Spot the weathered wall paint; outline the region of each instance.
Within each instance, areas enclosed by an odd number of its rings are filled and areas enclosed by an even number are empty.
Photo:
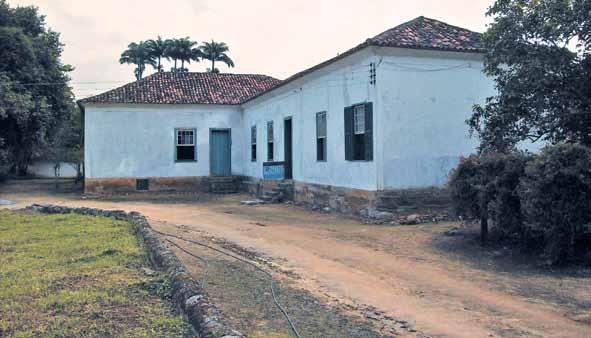
[[[245,142],[244,153],[246,154],[245,175],[262,179],[263,163],[267,161],[267,121],[274,121],[274,143],[275,161],[284,161],[284,119],[291,116],[293,127],[293,177],[296,181],[369,190],[377,190],[376,162],[357,162],[345,161],[344,136],[344,107],[375,100],[376,88],[369,83],[369,63],[376,59],[371,50],[366,49],[304,77],[244,105],[244,118]],[[327,111],[327,162],[318,162],[316,154],[316,112]],[[250,130],[255,123],[257,127],[257,162],[251,162],[250,149]],[[374,110],[374,116],[378,113]]]
[[[447,180],[449,171],[457,165],[461,156],[466,156],[475,151],[478,140],[469,136],[466,120],[471,114],[473,105],[484,102],[487,97],[494,94],[493,81],[482,73],[483,64],[480,55],[465,53],[412,51],[397,49],[377,49],[381,61],[378,70],[379,109],[380,147],[379,154],[382,173],[378,175],[383,179],[378,183],[379,189],[396,188],[411,188],[435,186],[442,186]]]
[[[238,175],[243,173],[242,120],[240,107],[232,106],[192,105],[88,105],[85,111],[85,156],[86,178],[163,177],[208,176],[210,171],[209,150],[209,138],[210,128],[231,128],[232,144],[232,173]],[[197,132],[197,162],[175,162],[175,128],[195,128]]]

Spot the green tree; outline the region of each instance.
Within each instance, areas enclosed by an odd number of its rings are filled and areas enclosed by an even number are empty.
[[[149,55],[150,53],[151,58],[157,61],[155,68],[159,73],[163,70],[162,61],[163,58],[168,59],[166,54],[167,42],[169,40],[163,40],[159,35],[156,39],[147,40],[146,44],[149,50]]]
[[[498,95],[488,98],[486,104],[476,106],[468,123],[472,132],[478,135],[481,141],[480,151],[490,150],[506,152],[523,140],[543,140],[553,143],[567,140],[591,145],[591,0],[497,0],[486,14],[493,18],[493,22],[483,37],[488,51],[485,60],[485,72],[495,79]]]
[[[226,43],[222,42],[216,42],[213,40],[210,42],[205,42],[201,47],[201,57],[211,61],[211,68],[207,70],[210,72],[217,73],[220,71],[215,66],[215,62],[217,61],[225,63],[229,67],[234,67],[234,63],[231,58],[227,54],[229,48]]]
[[[189,64],[192,60],[195,61],[199,61],[199,59],[195,57],[195,53],[194,53],[196,42],[192,41],[188,36],[184,38],[176,39],[170,39],[166,41],[167,46],[165,54],[168,58],[172,59],[174,63],[172,70],[184,72],[189,69],[185,69],[185,62]],[[182,61],[179,69],[178,67],[178,61]]]
[[[150,65],[157,69],[157,64],[155,58],[154,58],[148,43],[143,41],[138,42],[140,43],[130,43],[125,51],[121,55],[119,62],[122,64],[132,64],[137,66],[134,70],[134,75],[138,81],[142,79],[145,70],[147,65]]]
[[[59,34],[46,27],[43,16],[39,14],[36,7],[23,7],[11,8],[5,0],[0,0],[0,64],[0,158],[4,158],[5,163],[1,167],[7,168],[10,172],[23,175],[27,173],[28,165],[47,151],[57,139],[55,131],[68,121],[74,109],[73,96],[68,84],[69,78],[67,74],[74,68],[63,64],[60,59],[63,45],[59,42]]]

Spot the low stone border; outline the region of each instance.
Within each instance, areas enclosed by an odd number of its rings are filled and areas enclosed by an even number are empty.
[[[138,212],[127,213],[121,210],[106,210],[82,207],[74,208],[62,206],[33,204],[25,209],[51,214],[64,214],[71,213],[84,215],[109,217],[130,222],[134,225],[134,231],[144,242],[148,252],[151,263],[160,270],[165,272],[170,276],[173,300],[178,309],[186,318],[200,338],[237,338],[246,336],[239,332],[223,325],[220,321],[219,311],[213,304],[209,303],[201,287],[190,275],[180,260],[164,243],[158,234],[154,232],[146,218]]]

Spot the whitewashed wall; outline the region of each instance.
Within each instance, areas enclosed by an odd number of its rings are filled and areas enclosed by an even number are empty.
[[[48,177],[55,178],[55,169],[54,171],[55,162],[47,161],[36,161],[28,167],[28,173],[36,177],[41,177],[48,178]],[[73,178],[77,177],[76,164],[64,162],[60,164],[59,173],[59,177],[66,178]]]
[[[344,107],[375,100],[376,92],[374,85],[369,84],[369,63],[376,59],[370,49],[365,49],[269,93],[244,105],[244,134],[245,174],[252,177],[262,178],[263,162],[267,162],[267,122],[272,120],[274,124],[274,161],[284,161],[284,119],[292,116],[293,144],[293,178],[298,181],[312,183],[370,190],[376,190],[376,162],[355,162],[345,161],[344,136]],[[318,162],[316,155],[316,112],[327,111],[327,162]],[[256,124],[257,128],[257,162],[251,162],[250,149],[250,128]],[[374,126],[376,112],[374,107]]]
[[[210,128],[231,128],[232,144],[232,174],[242,174],[243,152],[243,143],[241,110],[239,106],[199,105],[139,105],[87,105],[85,109],[85,165],[87,178],[164,177],[206,176],[210,173],[209,152],[209,138]],[[197,162],[183,162],[175,163],[175,128],[195,128],[197,132]]]
[[[380,139],[379,145],[380,149],[376,154],[383,165],[379,167],[379,188],[402,188],[440,186],[446,182],[449,171],[457,165],[460,157],[468,155],[474,151],[479,141],[469,138],[468,127],[464,121],[471,115],[473,104],[484,103],[486,98],[494,94],[494,81],[482,73],[483,62],[478,54],[446,52],[418,51],[388,48],[376,50],[382,59],[378,69],[379,111],[377,123],[380,129],[377,134]]]

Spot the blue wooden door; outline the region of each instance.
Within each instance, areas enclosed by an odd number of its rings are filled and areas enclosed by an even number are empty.
[[[210,139],[210,170],[212,176],[231,176],[231,141],[230,130],[211,130]]]

